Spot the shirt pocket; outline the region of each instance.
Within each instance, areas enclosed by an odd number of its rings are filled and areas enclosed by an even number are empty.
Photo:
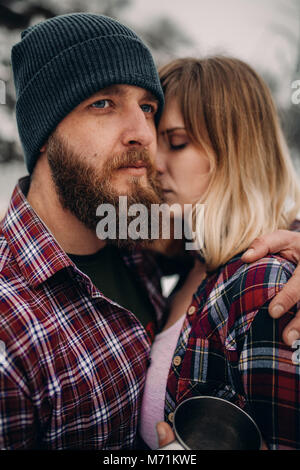
[[[176,394],[176,401],[177,405],[185,399],[196,396],[212,396],[222,398],[233,403],[244,409],[246,402],[245,397],[239,393],[230,379],[228,371],[228,361],[224,353],[224,349],[219,342],[215,343],[212,339],[202,338],[191,338],[180,367],[177,371],[178,375],[178,380]]]

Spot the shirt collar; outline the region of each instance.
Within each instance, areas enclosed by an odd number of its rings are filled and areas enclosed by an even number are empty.
[[[23,275],[34,288],[48,279],[61,269],[74,265],[70,259],[62,249],[41,219],[38,216],[28,202],[25,195],[28,190],[30,182],[30,177],[28,176],[20,179],[13,192],[7,212],[5,217],[1,223],[2,232],[17,263]]]

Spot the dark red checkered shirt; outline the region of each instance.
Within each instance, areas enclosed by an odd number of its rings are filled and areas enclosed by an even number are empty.
[[[243,263],[240,256],[235,257],[204,280],[193,297],[190,305],[175,349],[168,379],[165,403],[165,420],[171,424],[174,410],[179,403],[190,397],[201,395],[212,395],[228,400],[245,409],[256,421],[269,449],[300,449],[300,380],[299,341],[293,350],[282,342],[282,333],[284,328],[298,309],[296,305],[279,320],[274,320],[269,316],[268,307],[269,302],[290,278],[294,270],[294,265],[280,257],[271,255],[249,265]]]
[[[136,435],[137,421],[146,370],[149,362],[150,342],[147,333],[135,316],[130,312],[101,294],[86,275],[81,272],[61,248],[27,201],[23,192],[29,183],[26,177],[15,188],[7,214],[1,223],[0,238],[0,449],[44,448],[49,449],[128,449],[134,446]],[[149,254],[137,251],[130,254],[123,253],[123,258],[129,269],[134,271],[137,281],[143,283],[156,312],[158,326],[165,307],[159,284],[160,275]]]

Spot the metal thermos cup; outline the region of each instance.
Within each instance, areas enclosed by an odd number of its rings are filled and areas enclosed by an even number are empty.
[[[176,440],[159,449],[162,450],[258,450],[262,447],[262,437],[259,429],[255,422],[247,413],[237,406],[230,402],[220,398],[211,396],[200,396],[187,399],[180,404],[174,412],[173,425]]]

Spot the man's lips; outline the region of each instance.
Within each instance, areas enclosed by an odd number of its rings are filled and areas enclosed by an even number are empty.
[[[129,165],[125,165],[121,167],[120,168],[120,169],[129,168],[147,168],[147,166],[144,162],[140,161],[137,162],[128,164]]]
[[[120,167],[119,168],[118,170],[123,171],[125,171],[137,176],[139,175],[143,175],[147,170],[147,166],[144,162],[138,161],[139,162],[131,163],[128,165]]]

